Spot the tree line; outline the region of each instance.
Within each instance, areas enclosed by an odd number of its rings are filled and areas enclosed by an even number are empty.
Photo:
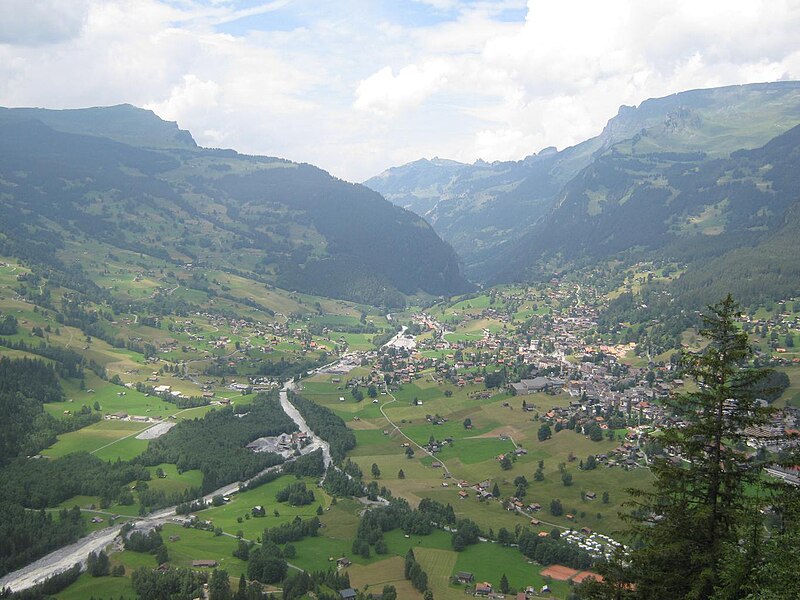
[[[198,468],[203,474],[202,492],[207,493],[231,482],[248,479],[265,469],[284,462],[281,456],[271,453],[253,453],[245,446],[259,437],[290,433],[297,430],[297,426],[282,409],[277,399],[277,392],[259,393],[250,405],[236,408],[243,416],[238,416],[231,406],[209,411],[203,418],[181,421],[166,434],[150,442],[147,449],[138,459],[144,464],[175,463],[180,472]]]
[[[343,460],[347,452],[356,446],[355,434],[346,425],[342,419],[329,409],[306,399],[300,395],[289,392],[292,404],[296,407],[314,433],[329,443],[331,455],[334,461],[339,462]]]

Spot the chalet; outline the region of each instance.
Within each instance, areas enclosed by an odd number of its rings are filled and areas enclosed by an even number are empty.
[[[596,499],[596,493],[592,491],[588,491],[585,493],[585,497],[590,500],[592,500]]]
[[[473,573],[469,572],[459,572],[456,574],[456,578],[459,583],[466,584],[474,582],[474,577]]]
[[[203,559],[199,560],[192,560],[192,566],[196,568],[215,568],[218,564],[216,560],[208,559]]]
[[[475,596],[489,596],[492,592],[492,585],[486,581],[481,583],[477,583],[475,587]]]
[[[349,559],[345,557],[342,557],[336,560],[337,569],[341,569],[349,567],[352,563]]]
[[[468,493],[466,491],[462,490],[458,492],[458,496],[462,499],[466,499],[468,497]]]
[[[352,588],[348,588],[339,591],[340,597],[344,600],[354,600],[357,596],[356,591]]]

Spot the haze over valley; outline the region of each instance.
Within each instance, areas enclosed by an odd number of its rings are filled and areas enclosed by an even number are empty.
[[[0,10],[0,312],[0,597],[17,599],[448,600],[469,597],[577,600],[797,599],[800,538],[800,57],[796,44],[800,4],[675,3],[419,0],[404,3],[121,0],[7,0]]]

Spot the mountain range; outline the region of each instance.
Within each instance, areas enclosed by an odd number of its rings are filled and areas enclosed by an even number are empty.
[[[200,148],[189,133],[147,111],[129,105],[71,110],[0,109],[0,255],[16,256],[69,271],[67,247],[85,246],[100,255],[122,249],[152,256],[176,265],[192,264],[240,274],[284,289],[390,307],[403,306],[409,296],[449,296],[473,289],[461,269],[474,281],[491,284],[542,278],[616,261],[631,265],[643,259],[671,265],[679,273],[670,290],[700,303],[732,290],[745,301],[799,296],[800,176],[796,175],[800,152],[800,82],[781,82],[688,91],[622,108],[598,136],[566,149],[547,148],[520,161],[465,164],[437,158],[392,168],[360,185],[342,181],[313,166],[271,157],[242,155],[232,150]]]
[[[367,187],[342,181],[315,167],[277,158],[241,155],[231,150],[199,148],[189,133],[147,111],[128,105],[72,110],[0,109],[0,254],[17,256],[49,264],[58,264],[66,244],[82,244],[98,253],[124,249],[154,256],[174,264],[193,264],[241,273],[287,289],[386,306],[401,306],[409,294],[448,295],[471,289],[462,274],[457,255],[424,220],[408,210],[395,206]]]
[[[424,216],[463,259],[468,277],[489,283],[518,281],[624,255],[633,261],[643,257],[689,262],[682,284],[710,285],[710,269],[742,265],[731,256],[771,256],[769,249],[791,234],[796,212],[800,183],[792,174],[797,161],[798,133],[792,128],[800,124],[800,82],[778,82],[689,91],[643,102],[639,107],[622,107],[598,136],[561,151],[551,147],[520,161],[465,164],[443,159],[421,160],[388,170],[364,182],[385,197]],[[782,261],[768,261],[755,270],[772,281],[787,279],[770,272],[789,267]]]

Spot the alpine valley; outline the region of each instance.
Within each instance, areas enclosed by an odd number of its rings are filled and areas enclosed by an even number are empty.
[[[422,160],[389,170],[364,182],[387,198],[424,216],[463,258],[467,275],[476,280],[494,283],[546,276],[613,258],[633,262],[644,258],[685,263],[686,279],[675,287],[693,291],[692,302],[709,302],[727,288],[749,301],[753,296],[779,298],[798,292],[798,245],[790,242],[796,236],[798,191],[797,169],[800,114],[800,84],[796,81],[689,91],[643,102],[639,107],[623,107],[598,136],[561,151],[551,147],[517,162],[476,163],[468,165],[440,159]]]
[[[789,81],[682,92],[620,109],[598,136],[566,149],[547,148],[520,161],[465,164],[435,157],[392,168],[360,184],[347,183],[309,164],[198,146],[189,132],[131,105],[65,110],[0,108],[0,598],[75,600],[263,600],[458,600],[468,596],[557,600],[792,599],[799,597],[800,509],[797,437],[800,425],[800,82]]]

